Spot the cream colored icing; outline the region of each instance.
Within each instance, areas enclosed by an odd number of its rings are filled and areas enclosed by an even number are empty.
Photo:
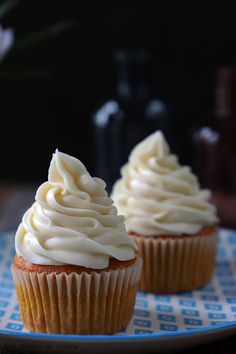
[[[119,212],[125,216],[126,227],[128,232],[134,232],[146,236],[151,236],[163,234],[171,234],[177,236],[181,234],[193,234],[199,231],[203,226],[214,224],[218,221],[215,207],[209,203],[210,193],[208,190],[201,190],[197,178],[191,171],[190,167],[180,165],[176,156],[170,153],[169,147],[162,133],[159,130],[148,137],[134,148],[130,155],[128,163],[121,170],[122,178],[117,181],[113,188],[112,197]]]
[[[113,257],[122,261],[133,259],[137,250],[137,245],[126,233],[123,216],[117,215],[117,209],[113,204],[113,200],[108,197],[105,188],[105,183],[99,178],[91,177],[83,164],[77,159],[56,150],[51,162],[49,170],[48,182],[43,183],[36,192],[35,202],[30,209],[26,211],[16,233],[15,243],[17,256],[18,255],[35,264],[52,265],[72,264],[95,269],[105,269],[109,264],[109,258]]]

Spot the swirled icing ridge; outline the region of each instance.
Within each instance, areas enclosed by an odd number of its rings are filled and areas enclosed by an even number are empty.
[[[179,235],[184,234],[193,234],[199,231],[203,226],[208,225],[215,224],[218,220],[215,207],[209,202],[210,194],[209,190],[201,190],[197,178],[191,171],[189,167],[180,165],[176,156],[170,153],[169,147],[162,133],[158,131],[148,137],[134,148],[130,155],[128,163],[121,170],[122,178],[117,181],[113,188],[112,196],[118,209],[119,213],[125,215],[125,219],[127,230],[146,236],[165,234]]]
[[[77,159],[56,150],[51,162],[49,170],[48,182],[43,183],[37,190],[35,202],[30,209],[26,211],[16,233],[15,243],[16,253],[34,264],[56,265],[67,264],[78,265],[95,269],[102,269],[108,267],[110,256],[122,261],[134,258],[137,247],[135,243],[126,233],[123,216],[117,215],[117,209],[113,204],[113,200],[108,197],[105,188],[105,183],[99,178],[91,177],[83,164]]]

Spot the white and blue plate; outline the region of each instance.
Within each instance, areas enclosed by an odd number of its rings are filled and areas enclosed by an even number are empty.
[[[107,352],[120,353],[123,349],[130,353],[177,351],[192,346],[203,344],[236,333],[236,231],[221,229],[220,233],[215,273],[211,283],[197,291],[184,293],[177,295],[157,295],[140,292],[137,295],[134,317],[128,327],[115,335],[60,335],[36,334],[28,332],[22,323],[19,313],[10,267],[14,254],[14,233],[0,234],[0,349],[16,352],[53,353],[85,353]]]

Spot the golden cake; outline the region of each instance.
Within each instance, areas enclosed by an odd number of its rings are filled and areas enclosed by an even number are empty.
[[[169,147],[162,133],[158,130],[136,146],[131,153],[128,162],[121,170],[121,178],[115,184],[111,195],[119,212],[125,216],[126,228],[131,238],[135,240],[139,246],[140,254],[144,261],[139,290],[157,293],[173,293],[194,290],[210,281],[213,273],[217,241],[217,224],[218,220],[215,207],[209,202],[210,192],[200,188],[197,177],[191,171],[189,167],[180,165],[176,156],[170,153]]]
[[[127,326],[133,315],[136,294],[142,262],[141,258],[137,254],[137,245],[126,233],[123,216],[117,215],[117,210],[105,190],[105,183],[99,178],[91,177],[85,167],[78,159],[62,153],[57,150],[53,156],[49,170],[48,182],[43,183],[36,192],[35,202],[30,209],[26,211],[16,233],[16,255],[13,261],[12,270],[21,316],[26,328],[34,332],[73,334],[105,334],[114,333]]]

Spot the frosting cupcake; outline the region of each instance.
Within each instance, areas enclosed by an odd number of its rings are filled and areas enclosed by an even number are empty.
[[[137,244],[126,233],[123,216],[117,215],[117,210],[105,190],[105,183],[99,178],[91,177],[83,164],[77,159],[56,150],[50,165],[48,181],[40,186],[36,193],[35,202],[29,210],[25,213],[16,233],[15,239],[16,255],[13,260],[12,271],[22,319],[28,330],[35,332],[85,334],[96,334],[115,333],[128,325],[133,313],[136,293],[142,262],[141,258],[137,254]]]
[[[140,283],[140,290],[158,293],[172,293],[192,290],[204,285],[210,280],[213,272],[217,239],[217,219],[215,207],[209,203],[210,194],[209,190],[201,190],[197,178],[191,171],[189,167],[180,165],[176,156],[171,154],[167,143],[162,133],[158,130],[136,146],[131,153],[128,162],[121,170],[122,178],[115,183],[112,194],[119,213],[125,216],[126,227],[129,234],[137,243],[144,263]]]

